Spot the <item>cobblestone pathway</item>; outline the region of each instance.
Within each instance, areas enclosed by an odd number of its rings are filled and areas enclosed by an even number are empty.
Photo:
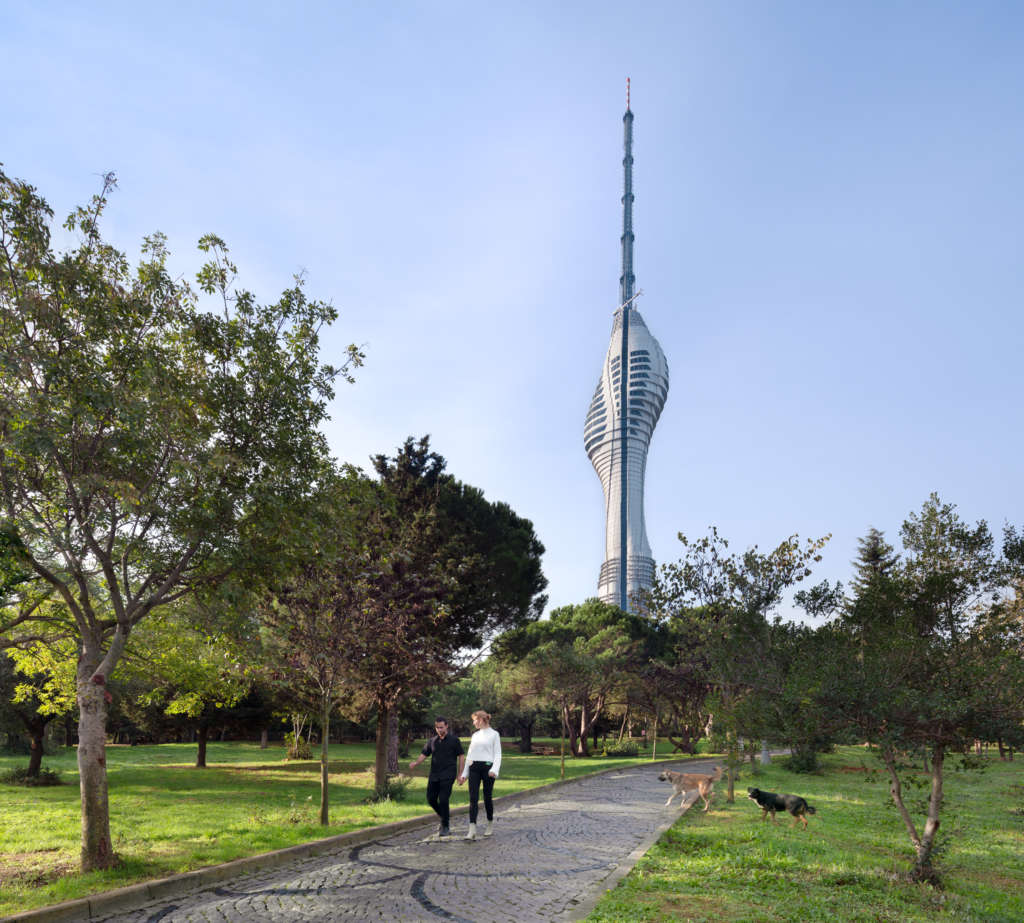
[[[579,919],[607,884],[606,879],[639,849],[648,847],[659,830],[681,813],[676,805],[664,807],[670,787],[656,780],[662,766],[636,767],[576,781],[496,809],[493,837],[464,842],[467,816],[454,817],[451,841],[425,842],[424,837],[437,828],[425,827],[266,870],[171,900],[100,918],[121,923],[214,923],[250,921],[454,921],[458,923],[498,923]],[[690,763],[693,771],[704,771],[706,765]]]

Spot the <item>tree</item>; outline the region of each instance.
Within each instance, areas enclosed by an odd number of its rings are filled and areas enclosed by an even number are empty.
[[[759,735],[766,730],[759,711],[752,703],[765,699],[780,683],[778,664],[771,659],[773,632],[780,632],[780,623],[769,618],[780,604],[786,591],[810,575],[810,564],[820,560],[820,551],[830,536],[801,543],[795,534],[766,554],[754,547],[741,554],[728,554],[728,542],[712,529],[709,535],[694,542],[679,534],[685,553],[679,561],[661,566],[648,598],[651,609],[662,618],[675,618],[684,627],[683,636],[691,640],[689,654],[695,669],[707,676],[715,728],[727,751],[728,800],[734,799],[735,771],[741,761],[739,736]]]
[[[362,639],[354,635],[358,619],[353,617],[362,604],[366,581],[372,581],[373,553],[356,538],[360,534],[365,542],[376,499],[375,486],[352,468],[326,478],[316,498],[308,553],[304,561],[296,563],[291,573],[270,590],[257,608],[263,625],[264,660],[268,669],[287,684],[290,696],[318,715],[321,731],[321,796],[319,818],[321,825],[329,824],[329,743],[331,714],[343,696],[357,692],[350,681]]]
[[[64,683],[47,671],[46,651],[35,649],[27,652],[13,651],[13,656],[0,651],[0,707],[23,728],[29,742],[29,762],[26,772],[29,777],[38,777],[41,770],[46,730],[50,721],[67,713],[73,705],[73,695],[68,701],[66,677]]]
[[[204,626],[197,613],[189,612],[180,601],[175,605],[163,606],[133,632],[126,654],[125,673],[146,683],[148,690],[140,696],[143,705],[162,705],[165,715],[181,715],[195,726],[197,743],[195,768],[205,768],[209,729],[218,712],[238,704],[252,687],[252,670],[246,667],[242,653],[232,638],[210,625]]]
[[[249,292],[234,289],[234,272],[223,241],[209,234],[198,245],[210,257],[197,276],[201,293],[219,297],[219,314],[201,307],[194,290],[168,273],[166,241],[159,233],[145,239],[137,267],[100,236],[100,219],[115,183],[110,174],[89,207],[76,209],[64,226],[80,237],[76,247],[60,255],[50,248],[50,208],[31,186],[0,173],[0,506],[9,549],[32,579],[15,587],[16,599],[3,610],[0,637],[8,645],[71,639],[77,651],[83,870],[107,867],[117,861],[111,846],[104,742],[109,682],[134,627],[156,609],[243,570],[260,575],[273,568],[287,543],[300,541],[303,529],[294,512],[327,452],[319,426],[338,370],[318,362],[318,331],[337,316],[331,305],[307,299],[300,278],[273,304],[261,306]],[[40,603],[52,599],[63,603],[62,618],[44,611]],[[358,365],[361,355],[352,347],[347,362]]]
[[[541,686],[533,671],[524,663],[506,663],[496,656],[492,656],[474,667],[472,676],[480,688],[481,706],[496,716],[495,722],[503,728],[514,727],[519,736],[519,749],[521,753],[531,753],[533,730],[537,721],[547,710],[541,694]]]
[[[644,643],[648,637],[649,625],[643,618],[593,598],[581,604],[561,607],[551,613],[549,619],[507,632],[494,642],[495,655],[504,663],[521,664],[530,672],[535,689],[560,711],[563,726],[569,737],[571,754],[589,756],[587,737],[615,692],[624,695],[631,674],[645,659]]]
[[[706,731],[710,718],[707,703],[711,683],[701,651],[700,633],[697,624],[690,618],[673,615],[657,626],[663,635],[659,653],[646,663],[632,697],[649,710],[657,709],[663,734],[668,738],[675,752],[695,753],[697,743]]]
[[[386,791],[389,716],[403,702],[423,690],[452,680],[461,665],[460,659],[498,631],[535,620],[543,609],[545,580],[539,565],[544,546],[536,539],[531,522],[516,515],[506,504],[488,502],[480,491],[462,484],[445,472],[446,460],[430,449],[428,436],[417,441],[409,437],[393,458],[378,454],[373,461],[379,479],[376,499],[368,505],[356,533],[362,538],[357,554],[355,594],[348,605],[346,624],[349,682],[377,711],[376,790]]]
[[[1024,716],[1019,653],[1014,651],[1006,594],[1015,567],[1009,557],[998,553],[985,521],[971,527],[962,522],[955,508],[932,494],[919,512],[910,515],[901,529],[905,556],[901,565],[872,571],[862,555],[857,568],[865,577],[840,614],[828,670],[841,681],[826,704],[877,745],[890,779],[890,793],[916,853],[910,876],[915,880],[936,880],[933,856],[941,818],[945,764],[950,754],[967,752],[976,737]],[[922,753],[931,779],[923,825],[916,820],[904,796],[907,753]]]
[[[890,576],[895,573],[901,557],[890,544],[884,540],[884,532],[872,527],[863,538],[858,539],[858,555],[854,562],[855,575],[850,586],[855,593],[861,592],[877,579]]]

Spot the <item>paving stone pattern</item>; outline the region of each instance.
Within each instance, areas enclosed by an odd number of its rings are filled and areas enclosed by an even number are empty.
[[[493,837],[482,838],[484,814],[481,804],[478,840],[466,842],[467,816],[454,817],[451,840],[423,841],[437,827],[423,827],[327,854],[304,859],[129,912],[98,918],[121,923],[240,923],[244,921],[453,921],[457,923],[498,923],[579,919],[615,870],[681,810],[663,805],[671,788],[656,778],[663,765],[636,767],[578,780],[496,809]],[[708,767],[690,763],[688,769],[701,772]]]

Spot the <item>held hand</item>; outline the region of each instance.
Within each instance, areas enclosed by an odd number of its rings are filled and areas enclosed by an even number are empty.
[[[466,780],[465,777],[459,777],[458,779],[458,783],[460,786],[464,784]]]
[[[492,771],[493,772],[489,772],[489,777],[493,779],[495,779],[497,778],[496,774]]]

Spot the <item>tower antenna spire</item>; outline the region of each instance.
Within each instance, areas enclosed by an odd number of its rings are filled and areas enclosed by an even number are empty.
[[[633,157],[632,152],[633,130],[633,114],[630,108],[630,80],[627,76],[627,107],[623,117],[624,127],[623,190],[622,233],[621,237],[622,263],[620,281],[620,304],[624,305],[630,302],[634,293],[635,278],[633,271],[633,248],[634,244],[633,223],[633,186],[632,175]]]

